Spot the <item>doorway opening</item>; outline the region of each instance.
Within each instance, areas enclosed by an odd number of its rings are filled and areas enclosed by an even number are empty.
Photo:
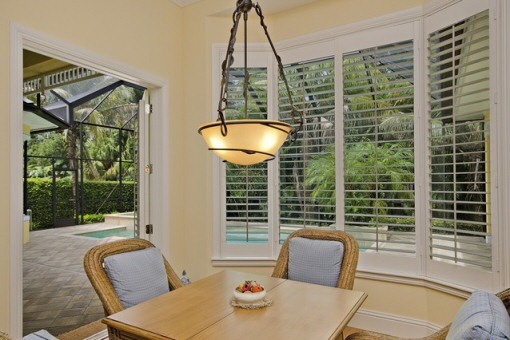
[[[23,96],[23,50],[28,50],[87,69],[143,86],[148,89],[143,107],[147,108],[150,90],[150,105],[154,114],[148,114],[146,109],[139,115],[140,133],[139,159],[144,168],[150,165],[151,169],[158,169],[152,173],[139,169],[139,222],[141,226],[153,225],[152,234],[146,233],[146,228],[140,228],[140,237],[150,240],[165,254],[169,254],[170,229],[171,219],[168,214],[157,213],[168,209],[170,205],[170,179],[174,175],[168,159],[170,140],[168,129],[170,125],[168,114],[160,114],[169,110],[169,88],[168,79],[149,73],[131,65],[112,59],[15,23],[11,23],[10,56],[9,104],[10,108],[9,128],[11,132],[9,138],[9,170],[10,176],[9,203],[9,331],[12,338],[22,338],[23,330],[23,231],[24,220],[23,213],[23,104],[20,100]],[[79,236],[72,239],[89,240],[93,238]],[[69,247],[74,247],[70,242]]]
[[[24,50],[23,102],[24,106],[23,129],[24,134],[23,211],[27,217],[29,230],[23,238],[23,335],[44,329],[55,335],[61,334],[103,318],[102,306],[83,270],[83,255],[88,249],[97,244],[121,238],[140,237],[139,208],[139,173],[140,103],[146,88],[117,78],[60,61],[28,50]]]

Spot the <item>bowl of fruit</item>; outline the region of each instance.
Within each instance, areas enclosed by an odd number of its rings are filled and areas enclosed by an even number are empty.
[[[234,293],[234,297],[239,303],[246,304],[252,304],[257,303],[263,300],[266,295],[266,291],[265,291],[264,287],[255,281],[246,281],[241,283],[235,288]]]

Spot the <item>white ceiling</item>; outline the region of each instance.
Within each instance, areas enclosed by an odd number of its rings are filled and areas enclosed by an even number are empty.
[[[253,3],[259,3],[265,14],[274,14],[283,11],[302,6],[311,3],[316,2],[321,0],[260,0],[258,1],[254,0]],[[171,0],[176,4],[182,7],[185,7],[200,1],[208,1],[206,0]],[[236,1],[232,0],[232,8],[234,8]]]

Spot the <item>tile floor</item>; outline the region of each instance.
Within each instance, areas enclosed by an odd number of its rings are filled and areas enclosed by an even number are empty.
[[[23,292],[24,302],[23,325],[23,333],[28,334],[44,328],[55,336],[64,333],[104,317],[102,306],[83,269],[83,256],[88,249],[98,244],[118,239],[118,237],[111,237],[99,239],[73,235],[78,233],[106,229],[114,226],[103,223],[35,231],[30,233],[30,241],[23,246]],[[345,335],[352,333],[357,329],[347,328]]]
[[[30,233],[30,241],[23,246],[23,333],[27,334],[41,329],[45,329],[54,335],[64,333],[104,317],[102,306],[83,269],[83,257],[86,251],[95,245],[119,238],[113,237],[100,239],[73,235],[77,233],[104,229],[113,226],[102,223],[35,231]]]

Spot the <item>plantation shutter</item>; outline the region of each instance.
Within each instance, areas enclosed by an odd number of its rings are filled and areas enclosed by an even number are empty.
[[[485,11],[456,24],[431,33],[428,38],[429,48],[429,98],[430,158],[431,162],[430,173],[430,256],[434,260],[491,269],[491,233],[489,151],[489,107],[489,12]]]
[[[357,239],[361,252],[415,253],[415,209],[414,168],[414,117],[413,42],[410,40],[346,53],[343,58],[344,191],[345,230]]]
[[[242,166],[226,163],[226,241],[231,244],[254,243],[268,243],[268,171],[267,162],[249,166]],[[248,119],[254,119],[267,118],[267,72],[265,68],[249,68],[250,79],[248,89]],[[244,68],[233,68],[230,72],[228,87],[228,108],[226,112],[226,119],[245,119],[243,92],[244,80]]]
[[[328,58],[289,65],[285,67],[285,72],[291,91],[292,98],[297,109],[304,113],[305,120],[303,128],[296,141],[287,141],[279,152],[279,218],[280,242],[283,242],[292,231],[306,227],[333,227],[336,220],[335,201],[335,105],[334,62],[333,58]],[[280,81],[279,90],[279,119],[296,127],[295,122],[290,115],[290,108],[287,93],[284,84]]]

